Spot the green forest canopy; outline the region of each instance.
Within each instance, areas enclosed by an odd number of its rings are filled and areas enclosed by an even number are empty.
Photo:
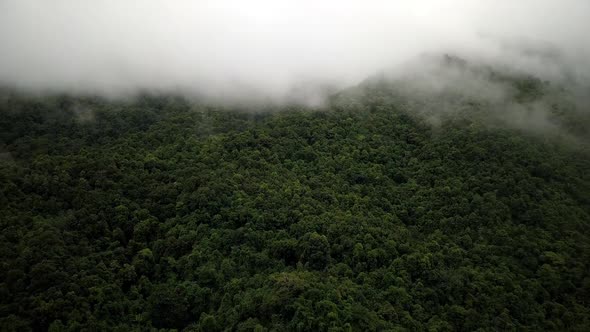
[[[322,110],[296,106],[273,107],[255,112],[190,102],[180,97],[145,95],[133,102],[111,101],[99,98],[63,96],[34,97],[6,91],[0,104],[0,305],[0,329],[11,331],[42,330],[67,331],[172,329],[190,331],[413,331],[590,330],[590,168],[587,115],[554,106],[554,118],[569,135],[541,134],[487,120],[486,105],[464,99],[460,112],[445,112],[434,126],[425,114],[416,114],[385,85],[373,82],[350,95],[336,95]],[[512,82],[516,88],[515,103],[541,98],[544,84],[534,79]]]

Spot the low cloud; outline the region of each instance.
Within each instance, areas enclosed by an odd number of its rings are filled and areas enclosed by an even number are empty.
[[[5,0],[0,2],[0,84],[36,91],[95,93],[111,96],[134,94],[139,90],[180,93],[226,100],[255,99],[285,100],[304,98],[315,104],[322,92],[356,84],[368,76],[383,69],[398,66],[423,53],[451,53],[511,66],[549,78],[580,80],[588,78],[590,46],[586,41],[590,25],[590,2],[583,0],[523,0],[519,1],[497,0],[339,1],[261,1],[203,1],[59,0],[53,1]]]

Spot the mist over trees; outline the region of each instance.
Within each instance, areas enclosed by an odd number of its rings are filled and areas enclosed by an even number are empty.
[[[370,0],[277,1],[101,0],[0,0],[0,331],[494,331],[590,331],[590,0],[426,0],[404,1]]]

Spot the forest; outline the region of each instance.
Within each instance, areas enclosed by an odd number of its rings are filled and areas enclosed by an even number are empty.
[[[0,97],[0,331],[543,331],[589,331],[590,318],[590,112],[568,99],[567,89],[536,78],[483,73],[511,91],[501,102],[445,90],[429,98],[403,94],[397,83],[376,77],[332,95],[324,106],[312,107],[297,104],[248,107],[210,103],[172,94],[145,93],[128,100],[68,94],[31,94],[5,88]],[[499,109],[522,110],[520,118],[507,118]]]

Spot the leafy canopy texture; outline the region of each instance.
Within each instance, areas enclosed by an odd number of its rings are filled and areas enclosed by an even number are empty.
[[[314,110],[296,106],[250,112],[195,103],[176,97],[145,95],[132,102],[107,101],[99,98],[58,96],[35,97],[6,92],[0,103],[0,327],[6,331],[144,331],[150,329],[188,331],[428,331],[563,330],[584,332],[590,329],[590,166],[587,139],[588,119],[564,107],[553,108],[550,119],[573,134],[543,133],[494,121],[489,103],[466,100],[444,102],[460,111],[435,113],[436,119],[412,109],[426,109],[389,93],[390,86],[370,85],[333,97],[326,109]],[[516,82],[515,106],[542,97],[543,91],[537,81]]]

